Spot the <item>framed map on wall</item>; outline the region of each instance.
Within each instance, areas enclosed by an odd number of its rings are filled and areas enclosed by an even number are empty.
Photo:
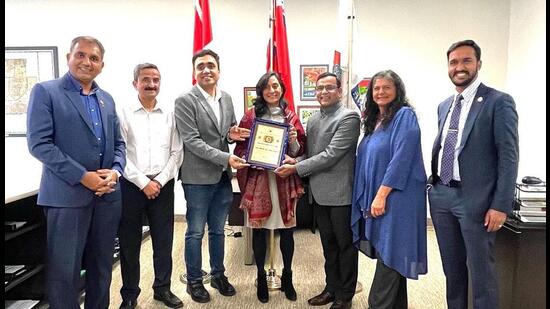
[[[37,46],[35,47],[5,47],[5,136],[25,136],[26,132],[26,114],[30,93],[32,88],[36,83],[54,79],[59,77],[58,56],[57,46]]]

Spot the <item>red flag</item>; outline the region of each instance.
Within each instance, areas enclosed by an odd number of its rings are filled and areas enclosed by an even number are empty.
[[[339,51],[335,50],[334,52],[333,65],[333,73],[338,76],[338,77],[341,81],[342,76],[341,61],[341,54]]]
[[[291,75],[289,56],[287,38],[285,18],[284,7],[284,0],[275,0],[276,3],[274,13],[274,20],[272,24],[273,46],[272,44],[273,60],[273,65],[271,70],[279,74],[286,88],[285,98],[288,102],[288,106],[291,110],[295,110],[294,105]],[[270,69],[270,50],[268,49],[267,71]]]
[[[204,48],[206,45],[212,41],[212,30],[211,26],[209,4],[209,0],[194,0],[195,11],[194,32],[193,55]],[[196,82],[196,81],[193,76],[192,80],[193,86]]]

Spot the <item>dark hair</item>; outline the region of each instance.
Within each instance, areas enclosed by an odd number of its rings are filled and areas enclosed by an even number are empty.
[[[134,74],[134,81],[138,81],[139,75],[142,70],[147,69],[154,69],[160,72],[160,71],[156,65],[149,63],[141,63],[143,64],[138,64],[134,69],[133,76]]]
[[[481,61],[481,50],[479,46],[472,40],[467,39],[469,40],[464,40],[456,42],[451,45],[447,51],[447,61],[449,58],[449,56],[451,52],[458,48],[462,46],[469,46],[473,48],[475,52],[477,61]]]
[[[281,78],[277,72],[269,71],[261,76],[256,85],[256,93],[257,97],[254,99],[254,103],[255,115],[259,118],[266,114],[268,109],[267,103],[263,97],[263,92],[269,85],[269,79],[273,76],[276,78],[281,86],[282,94],[281,92],[281,97],[279,101],[279,105],[284,111],[288,105],[284,97],[285,91],[286,93],[286,88]]]
[[[103,58],[105,53],[105,49],[100,41],[93,37],[89,36],[78,36],[71,41],[70,49],[70,53],[72,53],[76,44],[80,42],[81,41],[83,41],[96,44],[99,48],[101,53],[101,58]]]
[[[193,68],[194,66],[195,60],[200,57],[202,57],[208,55],[212,56],[214,58],[219,70],[220,65],[219,64],[219,58],[218,54],[213,51],[209,49],[204,49],[199,51],[193,55],[192,60]]]
[[[336,78],[337,86],[339,89],[341,86],[341,81],[339,77],[335,74],[330,72],[325,72],[321,74],[317,77],[316,84],[320,79],[331,76]]]
[[[377,79],[386,79],[392,81],[396,88],[396,97],[393,101],[389,103],[387,113],[382,121],[381,125],[386,127],[391,121],[399,109],[404,106],[412,107],[411,106],[406,96],[406,92],[404,84],[401,78],[396,73],[391,70],[384,70],[386,71],[381,71],[375,74],[371,79],[366,97],[365,109],[363,115],[362,125],[366,136],[370,134],[375,130],[377,120],[380,113],[378,105],[374,102],[373,95],[373,88]]]

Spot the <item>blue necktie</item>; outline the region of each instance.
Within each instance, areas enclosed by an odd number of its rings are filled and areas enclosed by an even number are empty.
[[[462,95],[458,95],[455,102],[455,106],[452,113],[447,134],[445,140],[444,144],[442,157],[441,161],[440,178],[441,182],[447,186],[453,177],[453,172],[455,149],[458,138],[459,120],[462,106],[461,102],[463,98]]]

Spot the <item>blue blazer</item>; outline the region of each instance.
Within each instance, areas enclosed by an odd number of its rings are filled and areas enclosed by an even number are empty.
[[[95,171],[99,169],[111,169],[115,166],[124,170],[125,164],[125,144],[121,135],[113,98],[110,94],[100,89],[96,92],[101,111],[105,142],[105,150],[101,161],[100,156],[100,146],[94,134],[92,124],[88,113],[80,97],[79,90],[74,87],[68,73],[61,78],[36,84],[31,92],[27,114],[27,142],[30,153],[43,163],[43,168],[40,187],[38,195],[38,204],[43,206],[62,207],[83,207],[89,204],[94,197],[94,192],[83,186],[80,182],[86,171]],[[115,192],[104,194],[101,198],[107,201],[116,201],[121,199],[120,186],[118,182],[115,188]]]
[[[517,179],[519,156],[518,131],[518,117],[513,99],[510,95],[480,84],[467,117],[459,148],[459,171],[461,179],[461,185],[469,210],[477,214],[484,214],[489,208],[508,213],[512,210],[515,185]],[[438,108],[438,134],[433,145],[432,158],[432,181],[435,181],[438,174],[438,156],[441,146],[441,133],[452,103],[453,97],[450,97],[440,104]]]

